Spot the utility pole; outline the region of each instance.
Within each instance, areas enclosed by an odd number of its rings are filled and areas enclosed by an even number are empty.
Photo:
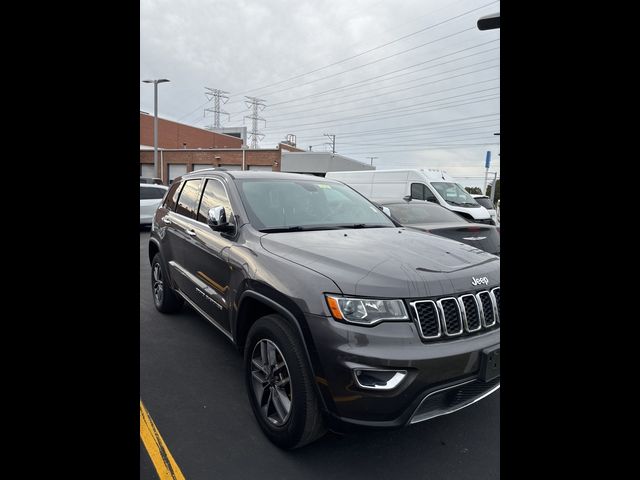
[[[251,112],[251,115],[246,115],[243,119],[248,118],[252,120],[252,128],[249,133],[251,137],[251,148],[255,149],[258,145],[258,140],[264,138],[265,135],[258,131],[258,122],[263,121],[266,127],[266,121],[264,118],[260,117],[258,112],[264,110],[266,107],[265,100],[254,97],[244,96],[248,100],[244,101]]]
[[[167,79],[154,79],[152,80],[143,80],[143,83],[152,83],[154,86],[154,172],[154,176],[158,177],[158,83],[165,83],[171,81]]]
[[[229,99],[228,92],[208,87],[205,87],[205,95],[209,101],[214,100],[214,104],[213,108],[204,108],[204,115],[206,118],[207,112],[212,112],[214,115],[214,124],[204,128],[210,130],[219,129],[221,126],[220,115],[227,115],[227,118],[230,118],[229,113],[225,111],[221,110],[221,98],[222,100],[222,104],[226,103]]]
[[[495,172],[494,173],[494,178],[492,187],[491,192],[491,201],[494,206],[495,204],[494,200],[495,198],[495,193],[497,186],[497,175],[498,175],[497,171]]]
[[[324,136],[326,136],[332,140],[331,144],[332,146],[332,153],[336,154],[335,149],[335,134],[326,134],[325,132]]]
[[[378,159],[380,157],[366,157],[368,158],[371,160],[371,164],[373,167],[373,161],[374,159]]]

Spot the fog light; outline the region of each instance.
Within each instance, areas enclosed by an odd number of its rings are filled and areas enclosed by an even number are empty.
[[[407,374],[407,371],[403,370],[383,370],[357,369],[354,372],[355,379],[358,386],[365,389],[386,390],[390,390],[395,388],[403,381]]]

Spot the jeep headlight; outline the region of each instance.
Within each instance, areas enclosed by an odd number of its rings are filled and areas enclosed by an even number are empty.
[[[351,323],[370,326],[385,321],[403,321],[410,320],[403,301],[398,299],[378,299],[358,298],[342,297],[326,295],[327,302],[332,315],[336,320],[345,321]]]

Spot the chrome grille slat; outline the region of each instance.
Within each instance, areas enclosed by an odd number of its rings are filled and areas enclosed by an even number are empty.
[[[453,297],[446,297],[436,301],[440,311],[445,334],[448,336],[457,336],[463,333],[463,328],[462,315],[459,304],[457,299]]]
[[[496,287],[491,290],[491,293],[492,299],[494,303],[494,307],[497,313],[497,320],[499,324],[500,322],[500,287]]]
[[[466,331],[470,333],[478,331],[482,328],[482,324],[480,312],[480,306],[476,297],[472,294],[467,294],[459,297],[459,299]]]
[[[496,322],[495,305],[492,297],[489,292],[485,290],[477,293],[476,295],[482,308],[481,308],[483,319],[483,325],[486,327],[490,327],[494,326]]]
[[[413,308],[416,316],[419,332],[422,338],[427,339],[434,339],[439,338],[442,334],[441,326],[438,309],[434,301],[428,300],[420,301],[412,302],[411,305]]]

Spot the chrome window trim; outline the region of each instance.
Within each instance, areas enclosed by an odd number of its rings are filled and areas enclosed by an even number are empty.
[[[435,302],[440,310],[442,321],[442,327],[443,325],[445,335],[449,337],[457,336],[462,334],[464,330],[463,322],[462,313],[458,299],[455,297],[446,297],[439,299]],[[460,320],[460,330],[454,333],[449,333],[447,326],[446,318],[442,304],[442,302],[447,300],[453,300],[455,304],[459,314]]]
[[[481,307],[478,303],[478,300],[475,295],[471,294],[465,294],[458,297],[462,313],[463,321],[465,330],[469,333],[477,332],[482,329],[483,321],[482,323]],[[467,318],[466,307],[464,304],[463,299],[465,297],[471,297],[474,301],[478,312],[478,316],[479,324],[477,328],[472,330],[469,327]]]
[[[479,304],[483,307],[481,309],[482,319],[482,323],[485,328],[493,327],[496,323],[496,311],[495,304],[493,298],[491,294],[488,290],[482,290],[476,294]],[[493,319],[493,323],[487,325],[486,319],[484,315],[484,309],[482,301],[480,297],[482,293],[486,293],[489,297],[491,304],[494,318]]]
[[[413,309],[415,313],[415,317],[417,324],[418,331],[421,338],[428,340],[440,338],[442,337],[442,326],[441,322],[440,313],[437,304],[432,300],[419,300],[417,301],[410,302],[410,305]],[[420,303],[429,303],[433,304],[436,317],[436,321],[438,328],[438,334],[435,336],[425,336],[420,323],[420,317],[416,305]]]
[[[498,323],[500,323],[500,309],[498,308],[498,304],[494,293],[496,290],[500,290],[500,287],[494,287],[490,292],[490,296],[493,302],[495,315]]]

